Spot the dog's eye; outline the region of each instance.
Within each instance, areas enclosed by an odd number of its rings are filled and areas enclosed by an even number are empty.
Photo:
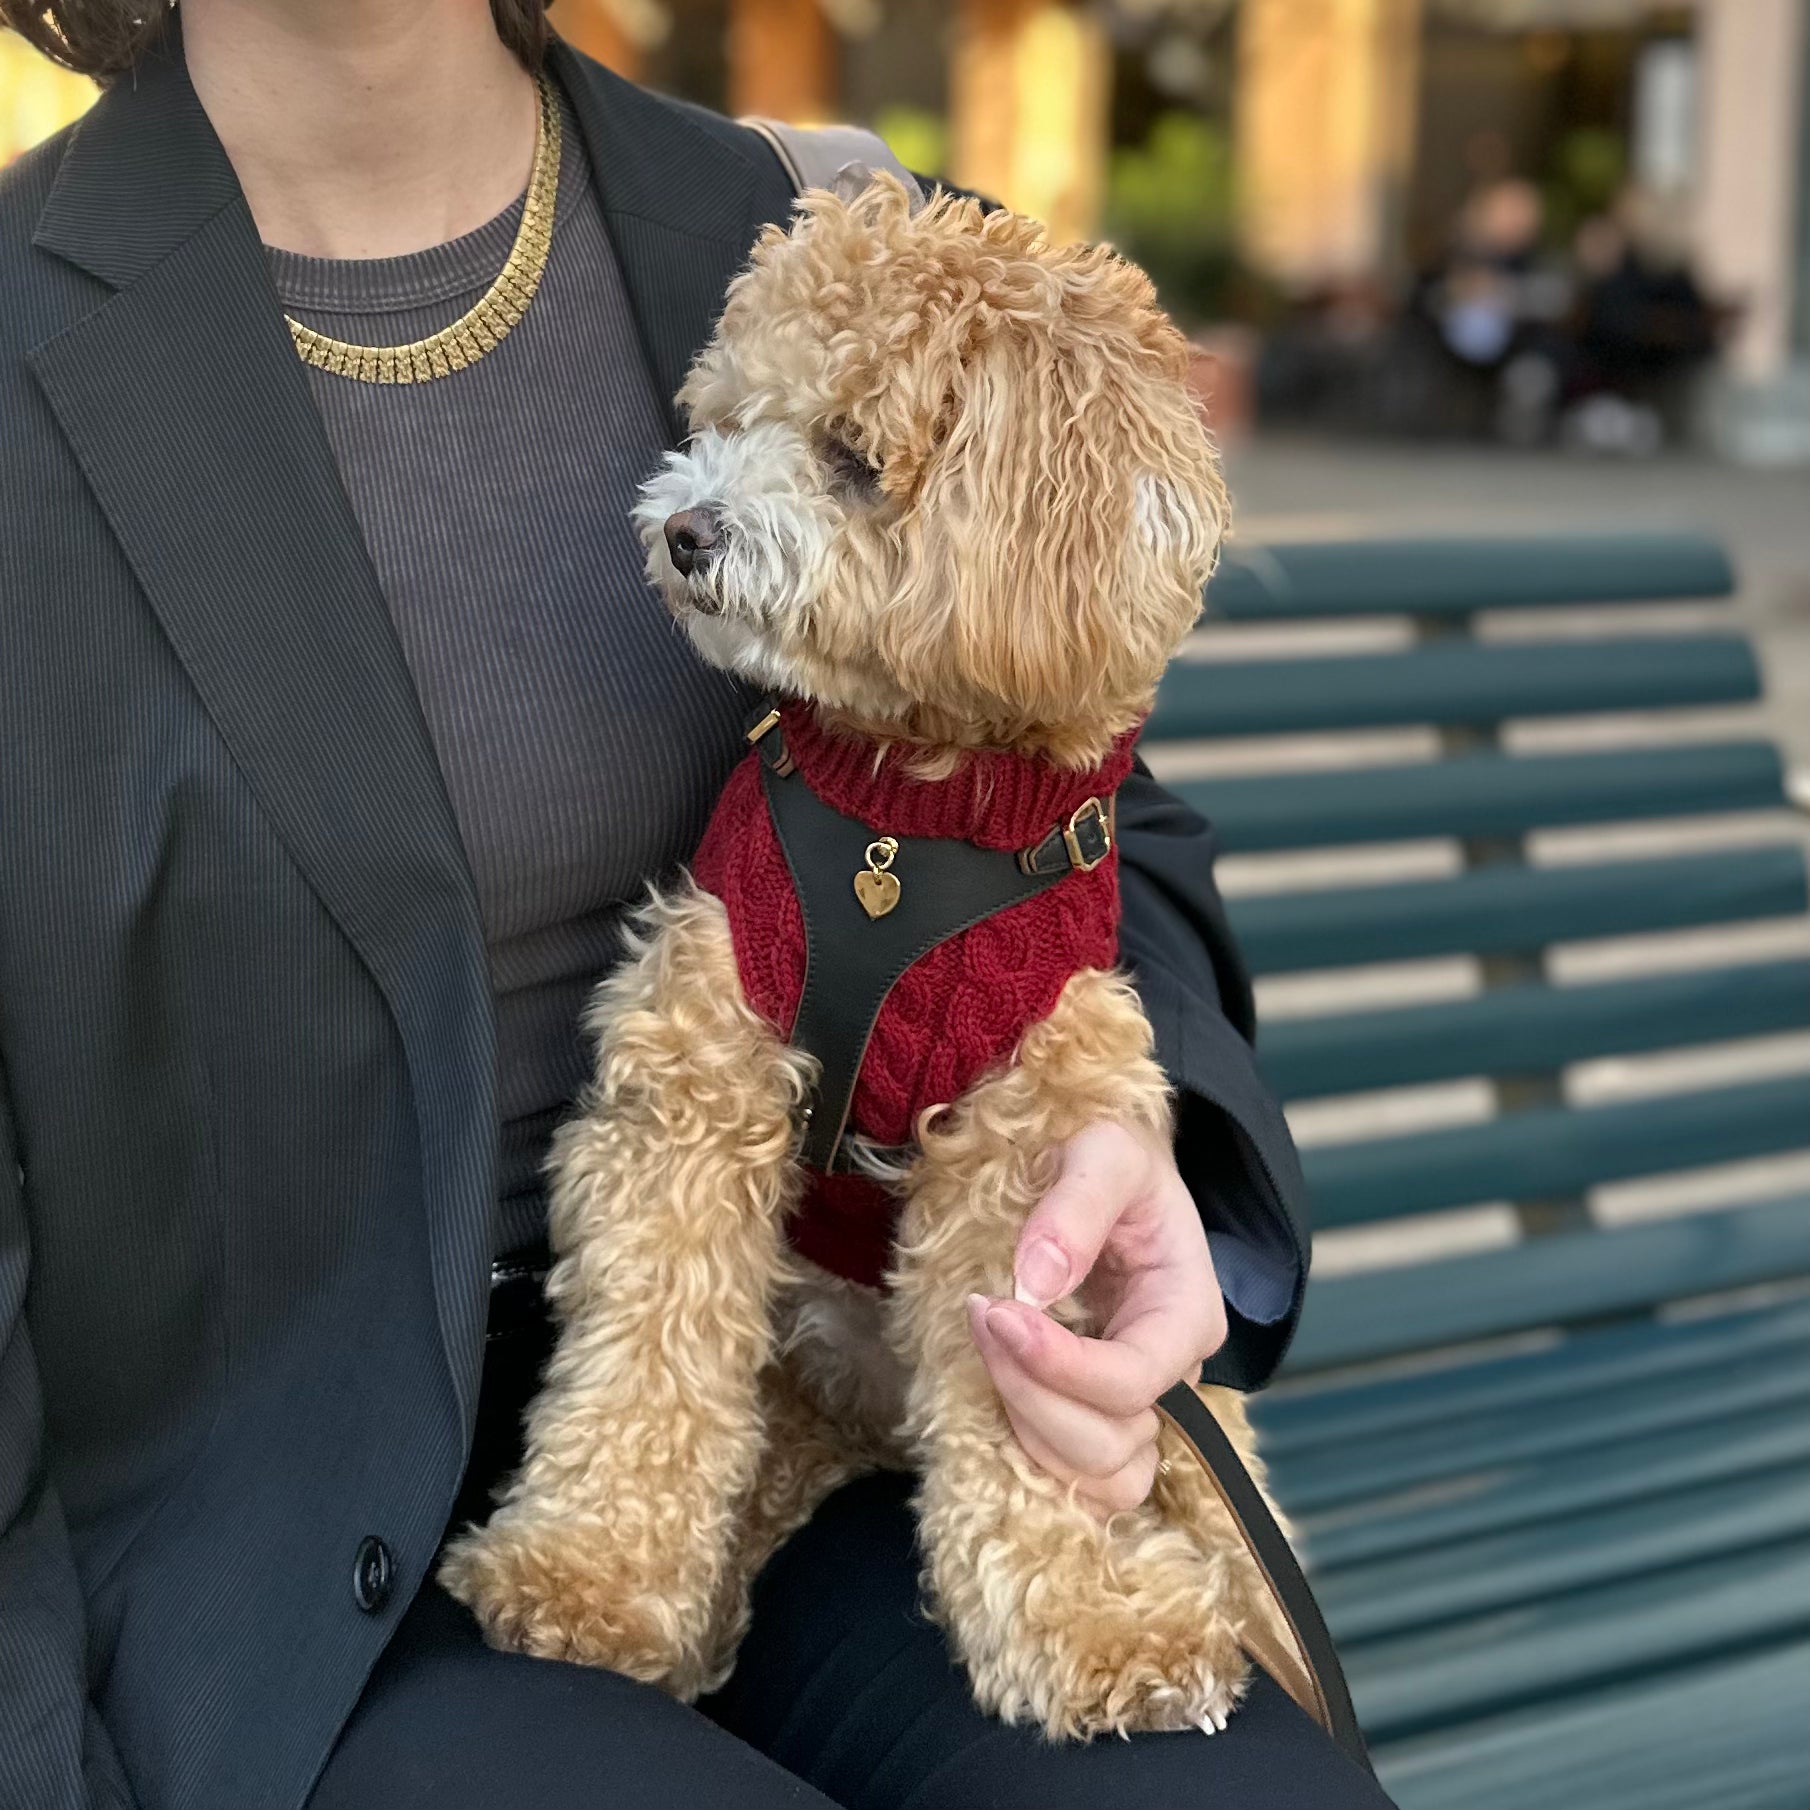
[[[843,436],[832,434],[825,436],[822,447],[822,456],[833,487],[845,493],[864,500],[873,500],[879,495],[881,471]]]

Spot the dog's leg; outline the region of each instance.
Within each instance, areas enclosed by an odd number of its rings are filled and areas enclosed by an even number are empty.
[[[767,1431],[766,1452],[741,1517],[738,1543],[720,1595],[712,1650],[721,1657],[709,1689],[726,1678],[748,1618],[750,1585],[770,1557],[839,1485],[876,1469],[909,1468],[902,1440],[903,1373],[885,1340],[882,1302],[874,1291],[833,1276],[800,1258],[797,1277],[783,1290],[774,1316],[782,1349],[762,1377],[762,1418]]]
[[[970,1336],[965,1303],[971,1291],[1010,1296],[1015,1243],[1025,1217],[1053,1176],[1049,1152],[1088,1123],[1107,1117],[1145,1128],[1169,1122],[1165,1083],[1150,1056],[1149,1028],[1127,984],[1090,971],[1071,979],[1053,1015],[1025,1035],[1015,1067],[978,1084],[926,1137],[903,1223],[893,1335],[910,1370],[907,1422],[923,1472],[919,1508],[934,1610],[946,1626],[983,1707],[1010,1721],[1034,1722],[1052,1737],[1220,1725],[1241,1696],[1247,1670],[1239,1639],[1262,1591],[1257,1575],[1218,1500],[1180,1479],[1162,1496],[1107,1523],[1022,1453]]]
[[[874,1455],[857,1436],[839,1428],[802,1392],[788,1364],[776,1363],[763,1375],[761,1397],[767,1443],[754,1485],[742,1507],[734,1549],[725,1568],[708,1638],[705,1692],[717,1688],[727,1679],[749,1620],[751,1585],[767,1561],[837,1487],[876,1467]]]
[[[796,1191],[792,1119],[809,1071],[743,1000],[722,905],[690,889],[650,907],[648,933],[632,962],[599,989],[590,1020],[600,1042],[597,1079],[583,1115],[561,1130],[555,1149],[550,1229],[558,1260],[547,1289],[561,1323],[558,1345],[528,1419],[525,1461],[488,1524],[452,1545],[440,1576],[499,1646],[605,1666],[691,1697],[703,1683],[714,1611],[763,1442],[757,1380],[772,1355],[771,1298],[787,1271],[780,1225]]]

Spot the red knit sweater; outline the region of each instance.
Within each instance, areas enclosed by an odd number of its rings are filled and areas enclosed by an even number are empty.
[[[904,972],[882,1005],[854,1091],[849,1130],[890,1146],[909,1142],[924,1108],[956,1100],[986,1069],[1010,1057],[1025,1029],[1049,1014],[1069,976],[1083,968],[1109,968],[1116,960],[1120,908],[1116,850],[1091,873],[1070,872],[1050,886],[944,941]],[[1038,758],[992,752],[973,755],[948,780],[924,781],[906,772],[907,754],[896,748],[877,759],[872,743],[826,733],[807,706],[786,705],[780,724],[800,778],[825,802],[883,835],[962,838],[982,847],[1014,851],[1033,845],[1091,797],[1110,798],[1131,768],[1134,732],[1122,737],[1101,767],[1063,771]],[[749,1001],[782,1035],[789,1035],[805,978],[804,921],[764,798],[758,750],[737,766],[720,798],[692,866],[697,881],[727,907],[742,986]],[[790,1231],[794,1247],[833,1272],[876,1286],[888,1267],[894,1207],[882,1188],[862,1176],[813,1176]]]

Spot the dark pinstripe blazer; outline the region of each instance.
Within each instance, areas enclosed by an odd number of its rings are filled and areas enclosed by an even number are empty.
[[[252,218],[172,44],[0,184],[0,1810],[132,1802],[238,1810],[300,1804],[409,1593],[429,1569],[468,1451],[486,1311],[496,1131],[490,994],[474,890],[406,667],[273,295]],[[1248,1054],[1249,1000],[1212,893],[1205,826],[1143,780],[1124,801],[1128,945],[1182,1099],[1184,1167],[1209,1217],[1296,1252],[1294,1156]],[[766,147],[741,127],[636,89],[557,48],[656,381],[673,392],[760,224],[786,214],[790,190]],[[1275,1363],[1293,1314],[1270,1326],[1238,1323],[1220,1373],[1255,1382]],[[353,1554],[375,1532],[395,1555],[396,1589],[374,1614],[355,1600]]]

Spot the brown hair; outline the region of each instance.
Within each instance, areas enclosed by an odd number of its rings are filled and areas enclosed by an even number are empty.
[[[56,63],[105,83],[127,71],[161,34],[168,11],[163,0],[0,0],[0,27],[10,27]],[[490,0],[491,11],[501,40],[530,72],[539,71],[549,35],[545,16],[548,0]]]

